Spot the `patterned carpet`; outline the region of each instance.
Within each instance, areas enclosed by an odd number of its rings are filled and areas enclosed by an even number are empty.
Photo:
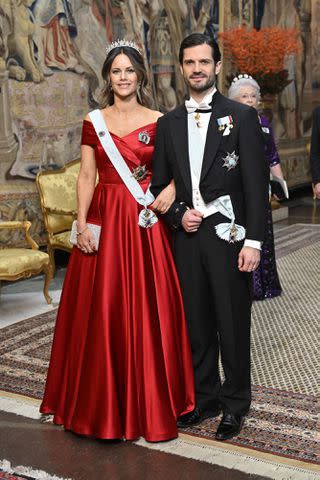
[[[0,471],[0,479],[5,480],[32,480],[32,478],[30,477],[21,476],[17,476],[12,474]]]
[[[242,433],[229,444],[258,450],[304,462],[315,463],[319,461],[320,436],[316,429],[317,419],[316,396],[319,392],[319,369],[316,354],[318,350],[317,337],[320,303],[320,297],[313,286],[320,284],[319,260],[320,256],[320,225],[296,225],[280,229],[276,237],[276,243],[279,254],[278,267],[284,295],[275,299],[254,303],[253,315],[252,356],[253,404]],[[38,399],[42,397],[56,311],[52,311],[4,328],[0,332],[0,390],[14,393]],[[196,437],[212,440],[216,430],[217,420],[209,420],[197,427],[184,432]]]
[[[228,443],[235,445],[290,458],[304,462],[315,463],[320,462],[319,448],[320,440],[317,430],[317,423],[319,419],[319,409],[316,397],[297,393],[258,386],[254,386],[252,407],[240,435]],[[199,426],[183,430],[184,433],[210,440],[214,440],[216,431],[220,418],[206,420]]]
[[[72,480],[70,479],[64,479],[55,475],[51,475],[42,470],[35,470],[31,467],[19,466],[15,466],[14,468],[8,460],[0,460],[0,480],[61,480]]]
[[[319,395],[320,391],[319,362],[319,338],[316,334],[319,330],[320,297],[319,293],[320,277],[319,261],[320,255],[320,228],[317,237],[318,242],[299,249],[280,258],[277,263],[283,291],[282,296],[254,303],[252,319],[252,376],[254,384],[260,385],[312,395]]]
[[[275,232],[275,241],[276,255],[278,259],[284,256],[294,252],[297,250],[310,245],[319,241],[320,241],[320,224],[295,224],[287,227],[282,228]]]

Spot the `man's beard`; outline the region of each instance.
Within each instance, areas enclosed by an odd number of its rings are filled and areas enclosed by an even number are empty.
[[[206,82],[203,84],[191,84],[189,80],[190,79],[185,79],[187,86],[192,90],[200,93],[208,90],[215,86],[216,82],[216,76],[214,73],[212,76],[208,77]]]

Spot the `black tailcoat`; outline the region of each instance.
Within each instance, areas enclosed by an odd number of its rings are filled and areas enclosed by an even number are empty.
[[[214,228],[218,223],[230,221],[219,213],[210,216],[203,220],[197,233],[186,233],[181,227],[181,219],[187,208],[193,208],[191,179],[188,148],[188,125],[187,112],[184,105],[160,118],[158,122],[153,163],[153,174],[151,191],[156,195],[174,178],[176,189],[176,200],[164,218],[174,229],[174,253],[182,290],[192,349],[195,378],[197,404],[203,408],[214,408],[219,401],[224,409],[242,415],[248,411],[250,403],[250,331],[251,291],[251,275],[238,270],[238,258],[243,242],[231,244],[217,237]],[[237,223],[246,227],[246,239],[263,241],[268,200],[268,186],[269,172],[264,153],[264,142],[256,110],[228,99],[217,92],[213,95],[213,111],[209,122],[199,188],[204,201],[208,203],[223,195],[230,195]],[[230,115],[233,126],[228,136],[219,130],[218,119]],[[239,156],[238,165],[230,170],[223,166],[225,156],[233,153]],[[225,380],[221,387],[218,369],[219,350],[222,358]]]
[[[310,158],[311,172],[313,183],[316,184],[320,182],[320,106],[314,110],[313,115],[312,128],[311,143]]]

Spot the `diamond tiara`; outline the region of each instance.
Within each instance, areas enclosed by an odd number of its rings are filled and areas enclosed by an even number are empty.
[[[118,38],[118,40],[113,42],[106,47],[106,52],[107,56],[113,49],[120,47],[129,47],[135,49],[141,56],[142,52],[141,51],[135,42],[123,39],[119,40]]]
[[[239,74],[238,76],[234,77],[234,80],[233,78],[232,83],[236,83],[238,81],[242,79],[252,79],[254,78],[250,75],[246,74]]]

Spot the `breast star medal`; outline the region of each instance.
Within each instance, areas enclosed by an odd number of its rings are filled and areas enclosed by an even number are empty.
[[[150,142],[150,137],[147,131],[142,131],[138,133],[138,140],[141,142],[146,144],[147,146]]]
[[[236,155],[235,152],[234,150],[232,153],[227,152],[227,156],[221,159],[224,161],[223,166],[224,167],[226,167],[228,171],[229,171],[235,168],[238,163],[239,157],[239,155]]]
[[[139,165],[139,166],[133,169],[133,173],[132,176],[139,182],[146,178],[146,177],[149,172],[146,168],[146,165]]]

